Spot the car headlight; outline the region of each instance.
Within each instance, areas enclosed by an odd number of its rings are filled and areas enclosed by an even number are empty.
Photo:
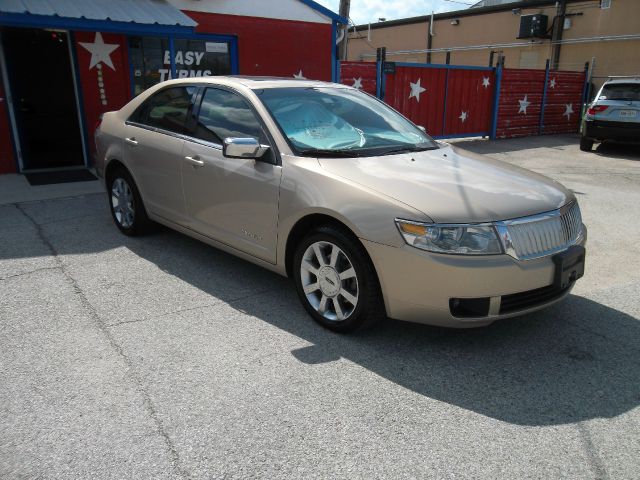
[[[499,254],[503,252],[497,233],[493,225],[431,224],[396,219],[396,223],[407,244],[420,249],[438,253],[473,255],[486,255]]]

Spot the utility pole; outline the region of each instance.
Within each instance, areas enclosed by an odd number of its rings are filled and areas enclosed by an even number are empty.
[[[551,69],[553,70],[557,70],[559,66],[561,46],[560,41],[562,40],[566,10],[566,0],[560,0],[558,5],[556,17],[554,18],[554,22],[552,36],[552,44],[553,42]]]
[[[339,45],[339,60],[347,60],[347,55],[348,33],[349,26],[348,24],[341,27],[343,35],[343,39]],[[339,15],[343,17],[348,19],[350,14],[350,0],[340,0]]]

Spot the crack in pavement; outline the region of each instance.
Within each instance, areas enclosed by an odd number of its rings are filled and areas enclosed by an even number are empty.
[[[17,208],[21,205],[39,203],[44,203],[48,202],[66,200],[70,200],[94,196],[104,195],[107,192],[95,192],[91,193],[87,193],[74,195],[70,195],[58,196],[51,198],[47,198],[26,200],[15,202],[0,203],[0,206],[13,206]],[[33,222],[32,218],[28,216],[29,219]]]
[[[41,271],[54,270],[61,270],[62,268],[61,266],[58,266],[54,267],[43,267],[37,268],[33,270],[28,271],[15,274],[0,278],[0,281],[4,281],[23,276],[27,276]]]
[[[228,305],[235,309],[232,304],[233,303],[265,294],[280,291],[279,289],[268,289],[261,291],[252,293],[228,300],[228,301],[219,299],[219,300],[209,304],[173,310],[148,317],[138,319],[123,321],[106,325],[110,328],[128,324],[137,323],[153,320],[176,314],[181,313],[204,309],[224,304]]]
[[[585,422],[580,422],[576,424],[576,428],[578,431],[581,439],[583,443],[583,447],[588,457],[588,462],[591,468],[593,469],[595,477],[600,480],[608,480],[609,476],[607,470],[595,448],[594,444]]]
[[[100,316],[95,308],[91,303],[77,281],[68,271],[57,250],[48,238],[40,225],[24,209],[20,204],[16,203],[15,207],[34,225],[38,237],[49,250],[64,276],[78,297],[82,305],[88,312],[100,331],[114,350],[123,360],[131,373],[132,380],[142,395],[144,407],[157,428],[157,433],[162,437],[171,457],[171,464],[177,475],[184,478],[190,478],[189,472],[182,466],[179,454],[169,435],[166,431],[155,408],[150,395],[137,375],[135,365],[117,342],[109,330],[107,325]]]

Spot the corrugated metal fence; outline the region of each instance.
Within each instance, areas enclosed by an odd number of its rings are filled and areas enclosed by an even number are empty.
[[[358,62],[342,61],[340,64],[340,83],[358,88],[372,95],[377,95],[377,90],[378,64],[373,62]]]
[[[543,134],[577,132],[586,91],[586,71],[575,72],[543,70],[509,69],[486,67],[382,62],[341,62],[341,83],[354,86],[380,98],[419,125],[424,126],[431,135],[437,138],[448,138],[478,136],[490,136],[494,139]]]
[[[395,65],[395,72],[385,74],[383,100],[418,124],[424,126],[431,135],[441,138],[490,135],[492,104],[494,93],[495,74],[491,68],[399,63]]]

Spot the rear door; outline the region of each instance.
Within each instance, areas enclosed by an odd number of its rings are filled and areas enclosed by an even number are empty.
[[[185,141],[182,165],[182,177],[187,211],[193,229],[207,236],[239,250],[272,263],[276,262],[278,202],[281,173],[273,143],[257,114],[246,99],[236,92],[218,88],[207,88],[203,93],[196,124],[194,128],[194,139]],[[260,160],[223,157],[222,144],[226,137],[256,138],[263,144],[270,145],[271,149]]]
[[[126,123],[125,132],[125,162],[129,167],[140,190],[147,210],[157,215],[179,224],[186,224],[186,212],[180,177],[184,136],[189,132],[193,102],[198,88],[194,86],[180,86],[163,89],[152,96],[138,108]]]

